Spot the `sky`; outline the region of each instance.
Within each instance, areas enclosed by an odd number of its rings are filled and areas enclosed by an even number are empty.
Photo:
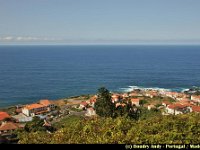
[[[106,44],[143,44],[162,43],[167,44],[171,43],[194,44],[200,44],[200,0],[0,0],[0,44],[97,44],[101,43]]]

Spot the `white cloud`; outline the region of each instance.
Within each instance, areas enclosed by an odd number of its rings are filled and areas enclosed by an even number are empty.
[[[47,41],[45,42],[52,41],[60,41],[64,40],[60,38],[46,37],[40,37],[24,36],[3,36],[5,37],[0,37],[0,42],[40,42]]]
[[[18,41],[31,41],[42,40],[40,38],[34,37],[19,37],[21,36],[15,38],[17,42]]]
[[[15,38],[11,36],[8,36],[0,38],[5,41],[10,41],[14,39]]]

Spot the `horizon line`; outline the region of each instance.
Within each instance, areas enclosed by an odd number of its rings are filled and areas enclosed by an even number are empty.
[[[106,45],[131,45],[129,46],[134,45],[132,46],[137,45],[148,45],[146,46],[151,45],[187,45],[191,46],[193,45],[195,46],[200,45],[200,43],[1,43],[0,46],[46,46],[44,45],[49,46],[82,46],[86,45],[84,46],[95,45],[103,45],[101,46]]]

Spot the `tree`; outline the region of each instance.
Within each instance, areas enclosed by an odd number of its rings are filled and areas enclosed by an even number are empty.
[[[29,132],[34,131],[32,132],[39,131],[45,131],[46,130],[44,126],[43,127],[44,121],[40,119],[40,118],[35,116],[31,122],[26,123],[25,128],[24,126],[25,131]]]
[[[141,100],[140,99],[139,104],[142,106],[147,103],[148,103],[147,100]]]
[[[121,116],[126,116],[127,115],[127,111],[126,106],[123,106],[121,105],[117,107],[114,112],[115,116],[114,114],[115,118]]]
[[[98,115],[102,117],[112,117],[114,116],[114,112],[115,106],[112,102],[111,97],[111,93],[110,95],[109,89],[108,91],[105,87],[101,87],[103,88],[98,89],[98,93],[97,96],[98,96],[96,101],[95,106],[94,105],[97,115]]]
[[[127,113],[127,116],[125,116],[131,119],[138,120],[140,116],[141,111],[140,110],[140,109],[135,106],[133,106],[130,100],[129,100],[125,108]]]

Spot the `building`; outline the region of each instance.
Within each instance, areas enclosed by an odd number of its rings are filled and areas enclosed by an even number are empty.
[[[123,93],[122,95],[123,99],[130,97],[129,96],[129,94],[127,93]]]
[[[95,110],[91,107],[86,109],[88,110],[87,111],[85,115],[88,116],[92,116],[96,115],[96,114]]]
[[[186,98],[182,99],[179,101],[180,104],[185,105],[191,105],[191,100],[190,100]]]
[[[88,105],[89,104],[85,101],[82,101],[80,104],[79,109],[84,109],[85,110]]]
[[[39,103],[38,103],[27,105],[26,106],[22,108],[22,113],[26,115],[27,116],[34,116],[36,115],[45,113],[50,111],[55,108],[55,105],[48,100],[40,100]]]
[[[140,103],[140,99],[136,98],[132,98],[131,101],[132,105],[139,106],[140,106],[139,101]]]
[[[183,105],[179,103],[175,103],[175,104],[168,105],[166,108],[166,112],[169,114],[174,114],[174,115],[187,113],[192,112],[192,108],[188,105]]]
[[[11,118],[10,115],[6,112],[0,112],[0,123],[4,121],[5,119],[10,118]]]
[[[26,115],[27,116],[35,116],[35,115],[44,113],[48,112],[48,107],[41,104],[29,104],[31,105],[27,105],[23,108],[22,109],[22,113]]]
[[[192,101],[200,103],[200,95],[191,95],[191,99]]]
[[[54,109],[55,107],[55,105],[48,100],[40,100],[40,102],[38,103],[42,104],[42,105],[47,107],[48,111],[50,111]]]
[[[11,122],[3,122],[0,127],[0,135],[5,134],[11,133],[13,131],[19,128],[20,126],[18,124]]]
[[[96,103],[96,99],[90,99],[90,106],[94,107],[95,103]]]
[[[181,96],[183,94],[176,92],[165,92],[165,96],[175,99]]]
[[[95,102],[96,103],[97,98],[96,94],[95,96],[93,96],[88,100],[86,102],[89,106],[94,107]]]
[[[144,97],[145,96],[152,98],[158,96],[158,92],[154,91],[147,91],[144,93]]]
[[[188,95],[184,93],[179,93],[179,94],[176,98],[176,100],[181,100],[189,98],[188,97]]]
[[[121,97],[119,94],[114,94],[111,96],[112,100],[113,103],[118,102],[120,101]]]
[[[33,117],[24,115],[23,113],[19,113],[18,115],[15,115],[11,117],[14,118],[16,122],[21,122],[19,123],[26,122],[32,121]]]
[[[200,106],[196,106],[194,104],[192,107],[192,112],[195,112],[200,113]]]

